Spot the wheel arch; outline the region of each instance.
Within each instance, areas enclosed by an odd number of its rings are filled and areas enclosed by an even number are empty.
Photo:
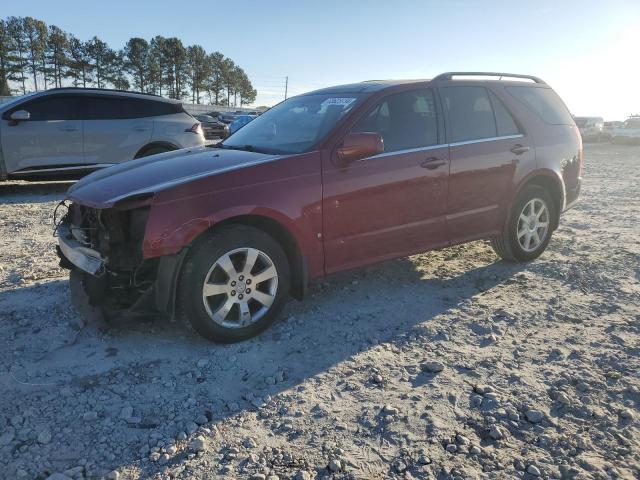
[[[301,249],[298,241],[293,233],[283,223],[272,217],[259,214],[241,214],[228,217],[220,221],[216,222],[209,228],[204,230],[192,239],[191,245],[200,240],[203,236],[211,233],[222,227],[230,225],[240,225],[249,226],[260,230],[274,238],[282,247],[287,257],[290,269],[291,283],[290,293],[295,298],[301,300],[306,294],[308,280],[307,263]]]
[[[133,158],[136,159],[141,158],[145,152],[153,148],[165,148],[169,151],[176,150],[180,147],[168,141],[154,141],[145,145],[139,149],[136,153]]]
[[[289,263],[291,279],[291,295],[295,298],[302,299],[306,293],[307,285],[307,265],[299,245],[295,237],[289,229],[280,222],[271,217],[260,215],[246,214],[228,218],[216,225],[220,226],[230,224],[238,224],[253,227],[263,231],[274,238],[283,248]]]
[[[524,188],[528,186],[535,185],[545,189],[549,194],[554,202],[555,214],[552,220],[552,230],[557,229],[559,222],[560,215],[564,209],[565,193],[562,181],[555,172],[543,170],[534,172],[523,180],[516,189],[513,198],[512,203]],[[511,212],[510,210],[506,220],[510,219]]]

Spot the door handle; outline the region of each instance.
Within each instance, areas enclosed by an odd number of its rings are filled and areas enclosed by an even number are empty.
[[[527,146],[524,146],[520,144],[516,144],[515,146],[511,148],[511,152],[517,155],[520,155],[529,151],[531,147]]]
[[[134,127],[134,130],[140,132],[148,131],[150,129],[146,127]]]
[[[77,127],[71,126],[64,126],[59,128],[61,129],[59,130],[69,132],[77,131],[78,129]]]
[[[422,162],[420,166],[429,170],[433,170],[445,164],[446,164],[446,160],[440,158],[434,157],[429,157]]]

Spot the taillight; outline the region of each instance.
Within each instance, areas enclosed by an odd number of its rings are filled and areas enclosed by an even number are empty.
[[[189,132],[200,135],[201,135],[202,137],[203,133],[202,127],[200,123],[196,123],[190,128],[185,131]]]

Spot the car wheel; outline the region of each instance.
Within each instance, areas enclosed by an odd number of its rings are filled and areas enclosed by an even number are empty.
[[[532,185],[524,188],[516,198],[508,221],[502,234],[490,241],[495,252],[503,259],[509,261],[529,261],[539,257],[546,248],[551,238],[553,220],[556,214],[554,203],[546,190],[540,186]]]
[[[217,343],[230,343],[245,340],[258,334],[272,324],[287,298],[290,284],[290,275],[287,257],[280,245],[270,236],[262,231],[248,226],[234,225],[224,227],[197,243],[189,254],[181,273],[178,296],[179,314],[187,324],[204,337]]]

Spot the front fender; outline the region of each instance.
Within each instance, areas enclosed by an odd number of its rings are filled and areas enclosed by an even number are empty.
[[[193,218],[170,228],[166,228],[166,219],[171,217],[171,212],[167,211],[166,206],[161,209],[151,210],[146,229],[143,244],[143,258],[153,258],[177,253],[184,247],[192,244],[197,237],[217,224],[227,220],[246,215],[266,217],[279,223],[290,232],[300,246],[304,253],[303,245],[308,243],[305,235],[296,224],[294,220],[273,209],[256,207],[249,205],[242,205],[221,210],[203,217]]]

